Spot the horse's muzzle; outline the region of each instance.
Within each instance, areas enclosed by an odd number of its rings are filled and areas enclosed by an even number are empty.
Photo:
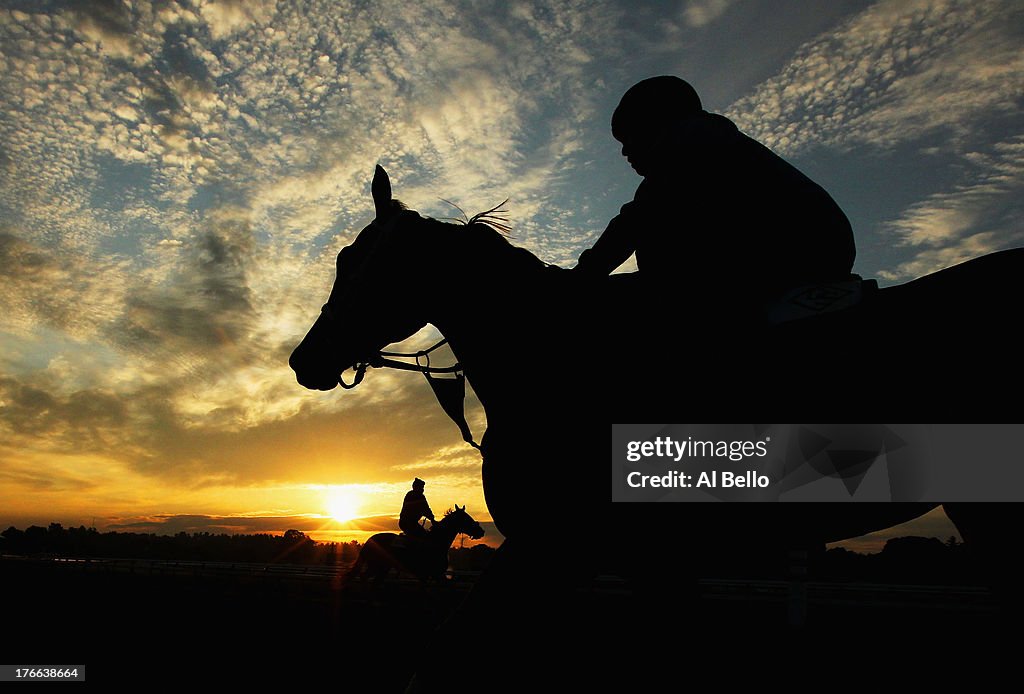
[[[336,377],[332,379],[320,378],[305,378],[301,375],[297,373],[296,378],[297,382],[304,387],[311,390],[328,391],[338,386],[338,381]]]
[[[295,374],[297,382],[307,389],[325,391],[331,390],[339,385],[337,369],[325,366],[326,359],[314,359],[315,354],[310,354],[308,347],[302,342],[292,353],[289,359],[289,365]]]

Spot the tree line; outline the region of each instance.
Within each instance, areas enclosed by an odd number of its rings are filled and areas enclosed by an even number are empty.
[[[74,558],[121,558],[196,561],[315,565],[347,565],[355,561],[362,546],[355,540],[348,542],[317,542],[299,530],[291,529],[280,535],[266,533],[250,534],[235,534],[202,532],[188,533],[183,531],[172,535],[113,531],[105,532],[83,526],[65,528],[59,523],[52,523],[47,527],[33,525],[23,531],[12,526],[0,533],[0,555],[67,557]],[[484,544],[468,548],[451,548],[452,567],[464,570],[480,570],[494,550]]]
[[[12,526],[0,533],[0,555],[84,558],[121,558],[196,561],[315,565],[348,565],[355,561],[362,546],[355,540],[343,543],[315,541],[299,530],[291,529],[280,535],[266,533],[236,534],[202,532],[167,535],[116,531],[102,532],[84,526],[64,528],[60,523],[52,523],[47,527],[33,526],[20,530]],[[901,581],[920,583],[973,581],[975,565],[964,545],[952,536],[945,543],[936,538],[901,537],[888,540],[881,553],[861,554],[837,547],[811,559],[812,574],[817,578],[842,580]],[[452,569],[478,571],[485,567],[495,550],[487,545],[476,545],[468,548],[452,547],[449,554]]]

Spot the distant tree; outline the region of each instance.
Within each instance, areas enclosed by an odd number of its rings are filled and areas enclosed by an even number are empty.
[[[307,564],[333,564],[339,560],[352,561],[361,547],[357,541],[342,544],[317,542],[297,529],[292,529],[281,535],[263,533],[244,535],[215,534],[207,531],[192,533],[180,531],[172,535],[118,532],[114,531],[100,533],[95,528],[73,527],[65,529],[57,522],[48,527],[32,526],[23,531],[12,526],[0,533],[0,551],[6,554],[29,556],[42,554],[81,557],[104,557],[206,561]]]

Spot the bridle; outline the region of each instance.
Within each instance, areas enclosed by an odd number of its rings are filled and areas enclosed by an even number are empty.
[[[480,449],[465,418],[464,406],[465,390],[465,376],[460,363],[442,367],[435,367],[430,365],[430,354],[447,343],[448,339],[444,338],[426,349],[412,352],[379,351],[362,361],[356,362],[354,368],[355,374],[351,383],[346,383],[343,377],[343,372],[338,375],[338,385],[347,390],[353,389],[362,382],[368,368],[391,368],[399,370],[419,372],[425,377],[443,410],[458,427],[464,441],[475,448]],[[321,313],[333,325],[337,320],[329,303],[322,306]],[[455,378],[434,378],[438,374],[453,374]],[[399,361],[395,358],[408,358],[415,359],[415,363]]]
[[[401,370],[421,372],[425,375],[450,373],[459,375],[463,372],[459,363],[445,367],[431,367],[429,354],[447,343],[447,339],[443,339],[426,349],[410,353],[381,351],[354,365],[355,375],[351,383],[346,383],[341,372],[338,376],[338,384],[345,389],[352,389],[361,383],[368,368],[392,368]],[[399,215],[394,215],[384,223],[377,217],[368,226],[378,228],[380,234],[364,263],[370,260],[377,251],[384,237],[396,227]],[[332,340],[340,327],[340,318],[328,300],[321,308],[321,314],[330,325]],[[395,360],[390,357],[415,359],[415,364]],[[425,359],[425,363],[420,363],[420,359]]]
[[[346,382],[342,373],[338,373],[338,383],[343,389],[350,390],[362,383],[368,368],[391,368],[399,370],[419,372],[423,374],[445,412],[459,428],[464,441],[478,449],[480,445],[475,441],[464,414],[465,376],[461,365],[457,362],[451,366],[437,367],[430,365],[430,354],[447,343],[445,337],[426,349],[415,352],[378,351],[361,361],[357,361],[353,367],[355,373],[351,382]],[[328,340],[332,342],[340,330],[340,318],[328,300],[321,308],[321,316],[328,324]],[[394,225],[394,220],[386,225],[375,221],[371,224],[382,227],[382,231],[389,231]],[[440,379],[432,377],[439,374],[453,374],[454,378]],[[415,363],[404,362],[398,359],[414,359]],[[371,252],[376,251],[376,245]]]
[[[338,375],[338,384],[345,389],[352,389],[361,383],[368,368],[390,368],[401,370],[419,372],[426,376],[434,374],[449,374],[462,375],[462,366],[458,363],[443,367],[430,366],[430,353],[447,344],[448,339],[444,338],[426,349],[413,352],[380,351],[363,361],[358,362],[352,367],[355,373],[352,381],[348,384],[344,379],[343,372]],[[322,306],[321,313],[333,327],[337,327],[337,319],[334,309],[327,303]],[[395,358],[415,359],[415,363],[399,361]]]

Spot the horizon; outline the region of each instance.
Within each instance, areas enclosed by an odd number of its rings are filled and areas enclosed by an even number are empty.
[[[15,524],[0,523],[0,527],[14,527],[22,531],[31,525],[46,528],[52,523],[56,522],[65,529],[84,527],[88,530],[94,529],[100,532],[134,533],[173,536],[179,532],[192,534],[208,532],[212,535],[284,534],[288,530],[298,530],[317,542],[332,543],[342,543],[355,540],[361,544],[372,535],[379,532],[398,532],[398,515],[378,517],[352,519],[351,523],[373,525],[372,529],[358,528],[327,530],[320,523],[323,517],[310,517],[306,520],[316,528],[311,530],[295,527],[267,528],[262,530],[230,531],[232,517],[197,516],[198,519],[220,524],[201,526],[184,526],[173,529],[162,529],[157,525],[142,523],[127,525],[111,524],[100,529],[94,525],[78,524],[65,524],[58,521],[24,523],[22,528]],[[945,541],[950,537],[955,537],[958,542],[962,542],[961,535],[938,508],[912,521],[863,536],[828,544],[827,549],[840,548],[864,554],[880,553],[889,540],[902,537],[928,537]],[[454,545],[469,547],[481,544],[495,548],[501,543],[501,538],[490,521],[480,521],[488,533],[477,541],[467,536],[458,536]]]
[[[323,534],[351,532],[346,530],[334,531],[315,530],[310,533],[297,528],[289,528],[280,531],[272,530],[249,532],[232,532],[227,530],[227,526],[211,526],[204,530],[181,530],[161,532],[149,532],[132,527],[112,526],[108,529],[100,530],[94,526],[76,525],[66,525],[57,521],[28,525],[24,527],[8,526],[5,531],[11,528],[24,532],[30,527],[38,527],[49,530],[50,525],[55,523],[63,529],[95,531],[101,534],[112,533],[150,535],[173,537],[182,532],[192,536],[207,533],[211,536],[243,536],[266,535],[281,537],[289,530],[299,530],[309,539],[319,544],[343,544],[354,541],[361,545],[372,535],[378,532],[392,532],[397,529],[397,517],[385,519],[394,523],[394,530],[388,529],[364,531],[355,531],[362,535],[361,539],[353,536],[323,539]],[[940,540],[945,543],[952,537],[959,543],[963,541],[956,529],[950,526],[950,532],[945,535],[927,533],[940,533],[947,528],[947,520],[942,518],[923,521],[919,519],[861,537],[827,544],[826,549],[840,548],[865,555],[876,554],[882,551],[890,540],[917,537]],[[474,540],[467,535],[458,535],[451,549],[468,548],[482,544],[494,549],[498,545],[487,541],[487,536],[479,540]]]

